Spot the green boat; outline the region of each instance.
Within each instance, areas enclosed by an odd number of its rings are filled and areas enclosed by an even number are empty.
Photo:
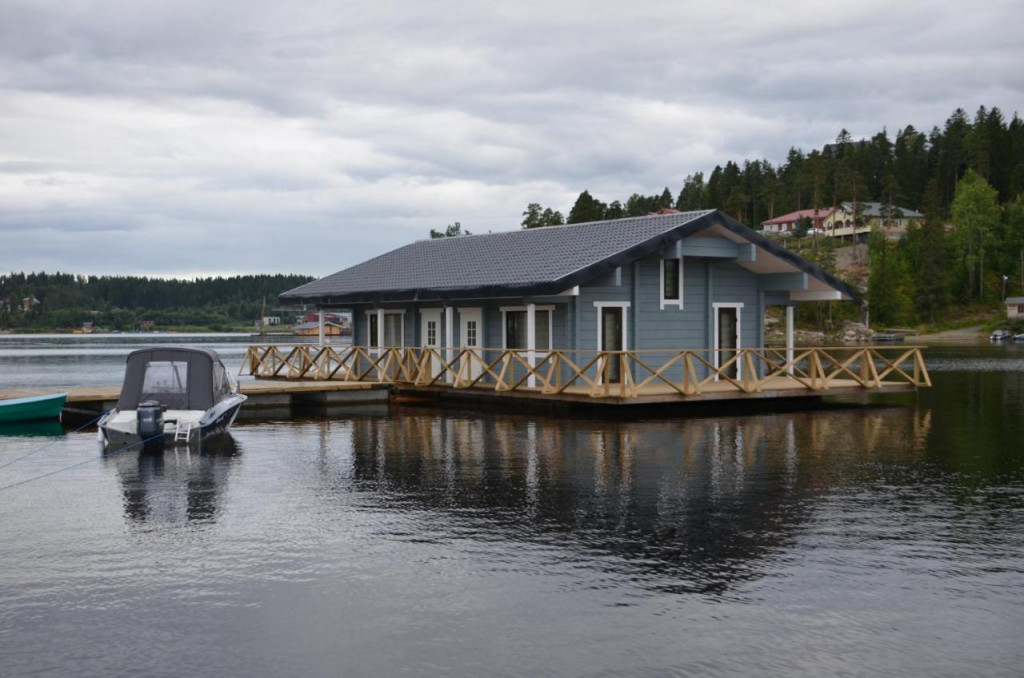
[[[65,392],[38,396],[10,399],[0,399],[0,422],[9,422],[28,421],[59,418],[61,412],[69,395]]]

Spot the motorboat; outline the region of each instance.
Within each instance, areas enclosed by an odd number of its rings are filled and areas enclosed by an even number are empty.
[[[0,422],[18,422],[51,419],[59,419],[69,394],[65,392],[17,398],[0,399]]]
[[[1009,331],[1005,329],[998,329],[993,331],[990,337],[990,341],[1003,341],[1008,340],[1013,338],[1013,334]]]
[[[237,385],[215,351],[205,348],[160,347],[136,350],[127,356],[125,377],[116,408],[102,417],[98,423],[100,440],[107,446],[135,443],[164,441],[178,443],[193,443],[230,427],[247,397],[239,393]]]

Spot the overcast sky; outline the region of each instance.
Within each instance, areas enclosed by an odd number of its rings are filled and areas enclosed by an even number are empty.
[[[187,276],[257,272],[330,273],[419,238],[456,220],[473,232],[516,229],[530,201],[566,212],[584,187],[606,202],[669,187],[676,195],[686,175],[732,161],[763,156],[777,165],[790,147],[816,148],[846,128],[857,138],[910,123],[925,130],[942,123],[958,105],[972,114],[981,104],[1024,113],[1024,4],[1017,0],[898,2],[892,0],[743,2],[515,0],[511,2],[204,0],[0,0],[0,269]]]

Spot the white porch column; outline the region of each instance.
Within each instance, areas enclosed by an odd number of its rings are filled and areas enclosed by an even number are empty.
[[[325,324],[324,313],[323,309],[318,309],[318,345],[321,349],[325,344]]]
[[[527,361],[533,367],[536,363],[535,359],[536,339],[536,305],[530,302],[527,306]],[[532,374],[528,379],[528,386],[533,388],[536,384],[535,378]]]
[[[445,337],[445,360],[450,365],[454,356],[454,307],[444,307]],[[450,370],[446,372],[445,380],[450,383],[454,381],[454,376]]]
[[[384,333],[384,311],[381,307],[376,310],[377,320],[377,330],[378,328],[377,346],[381,347],[385,346]]]
[[[790,365],[786,371],[791,375],[793,374],[793,368],[791,364],[794,358],[794,305],[786,305],[786,360]]]

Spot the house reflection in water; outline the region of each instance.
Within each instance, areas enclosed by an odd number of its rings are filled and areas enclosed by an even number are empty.
[[[200,450],[181,447],[161,447],[119,454],[108,459],[115,467],[121,484],[125,514],[135,521],[162,523],[214,521],[220,510],[219,501],[226,489],[229,474],[236,464],[240,451],[235,439],[228,433],[204,441]]]
[[[542,544],[573,551],[590,566],[624,570],[646,586],[668,591],[717,591],[758,574],[756,563],[790,541],[828,493],[841,488],[853,471],[882,458],[891,463],[921,456],[931,414],[902,408],[870,409],[859,408],[730,418],[620,422],[496,416],[405,409],[386,419],[359,419],[351,422],[354,477],[362,487],[383,495],[381,501],[396,510],[426,511],[422,529],[437,538],[468,538]]]

